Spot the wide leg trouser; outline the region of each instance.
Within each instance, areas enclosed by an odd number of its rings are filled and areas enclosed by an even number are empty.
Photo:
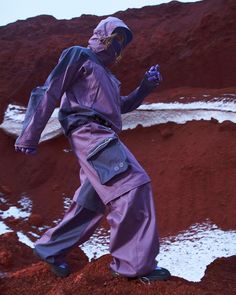
[[[117,180],[111,185],[102,185],[96,174],[87,163],[86,158],[89,148],[84,145],[92,146],[88,135],[86,139],[87,130],[83,130],[73,134],[71,141],[72,147],[82,168],[80,177],[81,181],[81,186],[76,192],[71,206],[60,223],[55,227],[49,230],[36,242],[35,247],[41,258],[49,262],[52,262],[59,257],[63,256],[72,248],[86,241],[90,237],[97,227],[107,209],[107,219],[110,226],[110,250],[113,260],[110,266],[112,270],[125,276],[132,277],[145,274],[153,270],[156,266],[156,257],[159,251],[159,241],[151,185],[144,171],[125,146],[131,168],[126,172],[115,178]],[[100,135],[99,141],[108,135],[99,129]],[[129,183],[125,186],[126,181]]]
[[[157,265],[156,258],[159,252],[159,242],[157,230],[154,206],[152,196],[150,183],[147,183],[132,190],[115,200],[110,202],[109,207],[109,214],[106,216],[111,228],[110,241],[110,252],[113,257],[111,267],[114,271],[129,277],[146,274],[155,269],[156,265]]]
[[[108,210],[107,219],[110,226],[110,252],[113,257],[111,267],[114,271],[126,276],[135,276],[148,273],[156,267],[156,257],[159,251],[159,244],[155,216],[155,212],[151,192],[150,184],[148,183],[136,188],[112,201],[107,206]],[[73,201],[73,202],[63,219],[56,227],[50,229],[36,242],[35,247],[39,255],[46,261],[53,263],[57,257],[60,259],[72,248],[88,240],[95,230],[103,216],[103,212],[99,211],[93,211],[80,205],[79,202]]]
[[[64,216],[62,220],[56,227],[52,228],[45,232],[43,236],[35,242],[35,248],[39,256],[44,260],[50,263],[62,260],[69,250],[79,245],[88,240],[93,233],[97,227],[103,215],[101,212],[95,212],[85,208],[73,201],[69,209]]]

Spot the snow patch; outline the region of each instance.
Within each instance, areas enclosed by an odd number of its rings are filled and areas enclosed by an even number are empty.
[[[186,230],[181,232],[177,235],[160,239],[160,253],[157,257],[158,265],[167,268],[173,276],[181,277],[189,281],[198,282],[203,278],[207,266],[215,260],[216,258],[225,257],[236,255],[236,231],[224,231],[220,229],[214,224],[209,221],[204,222],[200,224],[200,223],[195,224]],[[101,257],[101,256],[109,253],[109,232],[103,228],[99,228],[95,234],[85,243],[81,245],[81,248],[89,258],[89,260]]]
[[[159,124],[163,124],[169,122],[173,122],[179,124],[183,124],[189,121],[198,120],[208,120],[215,119],[221,123],[224,121],[228,120],[236,123],[236,102],[229,101],[230,97],[216,97],[207,102],[201,101],[189,103],[182,103],[178,102],[172,103],[154,103],[141,105],[138,109],[130,113],[122,115],[123,130],[132,129],[140,125],[144,127],[148,127]],[[26,109],[16,105],[9,105],[5,113],[4,120],[0,127],[8,133],[17,136],[20,134]],[[40,142],[59,136],[63,133],[61,126],[57,118],[58,114],[58,109],[55,109],[41,136]],[[63,150],[64,152],[68,152],[68,150]]]
[[[217,258],[236,255],[236,231],[224,231],[220,229],[208,220],[206,222],[194,224],[191,227],[175,236],[171,236],[160,239],[160,253],[157,258],[159,267],[160,265],[170,270],[171,274],[185,279],[190,281],[197,282],[201,280],[204,275],[207,266]],[[99,258],[101,256],[109,253],[109,248],[110,232],[102,227],[100,227],[95,232],[88,241],[87,241],[80,246],[90,260]],[[10,216],[16,219],[28,217],[32,208],[32,204],[27,197],[24,197],[18,202],[22,208],[18,208],[15,206],[11,206],[7,211],[0,211],[0,217],[3,219]],[[30,247],[33,247],[33,242],[29,237],[40,237],[33,231],[44,231],[50,227],[46,226],[38,227],[32,226],[30,231],[26,233],[19,231],[16,233],[20,241]],[[14,231],[6,225],[4,221],[0,221],[0,234]],[[64,208],[67,209],[70,201],[69,197],[64,197]],[[54,223],[57,223],[61,220],[55,220]]]

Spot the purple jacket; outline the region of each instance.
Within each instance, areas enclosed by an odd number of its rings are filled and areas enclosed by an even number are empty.
[[[31,147],[36,148],[41,134],[47,123],[53,111],[60,103],[59,120],[63,128],[65,134],[69,135],[71,131],[89,121],[92,121],[95,116],[100,118],[109,124],[110,127],[116,132],[120,132],[122,128],[121,114],[129,112],[137,108],[142,102],[145,97],[152,91],[154,87],[149,85],[145,78],[139,87],[132,92],[127,96],[120,96],[120,83],[102,62],[98,54],[105,49],[104,45],[101,40],[111,35],[115,28],[122,27],[126,29],[129,33],[130,42],[132,34],[128,27],[119,19],[114,17],[109,17],[99,23],[89,41],[88,48],[77,46],[71,47],[63,51],[56,66],[50,74],[43,86],[37,87],[32,91],[23,125],[22,131],[16,142],[16,146],[23,147]]]

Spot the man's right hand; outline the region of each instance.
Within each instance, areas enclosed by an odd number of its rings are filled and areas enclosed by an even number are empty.
[[[28,155],[35,155],[37,151],[36,152],[36,148],[27,148],[23,147],[15,146],[15,151],[17,152],[21,152]]]

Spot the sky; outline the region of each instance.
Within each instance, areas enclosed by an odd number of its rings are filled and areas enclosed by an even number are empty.
[[[78,17],[82,14],[91,14],[100,16],[112,14],[116,12],[121,10],[125,10],[129,8],[140,8],[144,6],[151,5],[157,5],[163,3],[167,3],[171,1],[169,0],[103,0],[95,1],[97,0],[0,0],[0,26],[13,22],[42,14],[52,15],[58,19],[70,19],[74,17]],[[182,0],[179,2],[195,2],[198,0]]]

